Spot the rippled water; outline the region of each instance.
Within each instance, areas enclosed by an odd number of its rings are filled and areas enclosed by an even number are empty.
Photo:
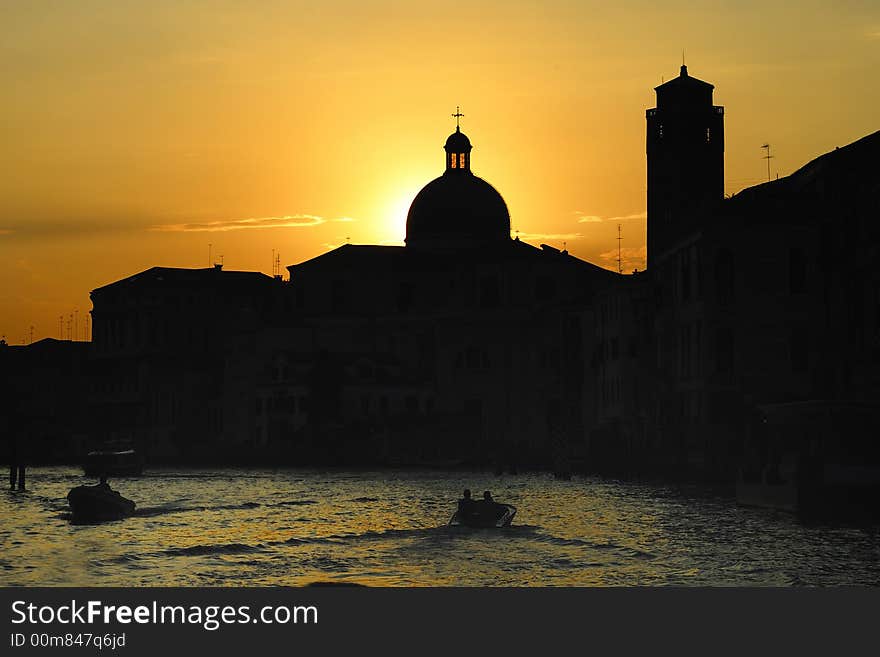
[[[564,482],[540,475],[494,477],[485,473],[190,470],[152,471],[142,478],[113,480],[110,485],[138,503],[138,516],[99,525],[71,525],[65,495],[70,488],[85,482],[75,468],[29,469],[29,492],[0,494],[0,584],[122,586],[191,585],[299,585],[317,581],[342,581],[376,585],[532,585],[880,585],[880,540],[877,527],[805,526],[786,514],[737,507],[733,500],[699,491],[586,478]],[[480,492],[488,487],[496,499],[519,507],[513,526],[502,531],[445,526],[464,487]]]

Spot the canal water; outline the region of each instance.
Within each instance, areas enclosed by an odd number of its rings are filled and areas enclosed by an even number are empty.
[[[497,477],[485,472],[262,470],[209,469],[149,471],[144,477],[112,479],[110,485],[139,504],[136,517],[97,525],[72,525],[65,497],[71,487],[88,482],[77,468],[30,468],[27,492],[0,494],[0,585],[151,586],[211,586],[303,585],[314,582],[346,582],[377,586],[795,586],[880,585],[880,534],[876,526],[807,525],[784,513],[738,507],[733,499],[702,489],[640,484],[592,478],[558,481],[549,476],[533,474]],[[496,500],[519,508],[511,528],[489,530],[446,526],[464,487],[479,495],[488,488]]]

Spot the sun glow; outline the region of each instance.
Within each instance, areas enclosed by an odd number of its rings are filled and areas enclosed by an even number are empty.
[[[378,234],[379,243],[386,244],[403,245],[406,235],[406,222],[409,209],[418,190],[411,193],[401,194],[393,200],[388,203],[382,213],[382,217],[379,223],[382,231]]]

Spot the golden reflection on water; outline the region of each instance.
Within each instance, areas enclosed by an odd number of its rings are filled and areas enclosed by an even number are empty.
[[[33,469],[27,494],[5,493],[0,499],[0,542],[0,585],[156,586],[161,585],[300,585],[316,581],[350,581],[369,585],[420,586],[723,585],[880,584],[880,554],[876,529],[804,527],[788,516],[736,507],[732,500],[695,491],[684,493],[668,488],[591,479],[563,482],[541,475],[493,477],[485,473],[178,470],[152,472],[143,478],[111,480],[113,487],[138,503],[138,516],[115,522],[83,526],[69,524],[66,491],[84,481],[75,468]],[[464,487],[477,493],[489,488],[497,500],[518,506],[513,528],[502,530],[478,530],[445,526]]]

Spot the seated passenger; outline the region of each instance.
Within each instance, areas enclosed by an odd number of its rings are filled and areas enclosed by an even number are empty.
[[[471,492],[468,488],[463,491],[463,496],[458,502],[458,511],[463,514],[469,513],[472,509],[474,502],[471,497]]]

